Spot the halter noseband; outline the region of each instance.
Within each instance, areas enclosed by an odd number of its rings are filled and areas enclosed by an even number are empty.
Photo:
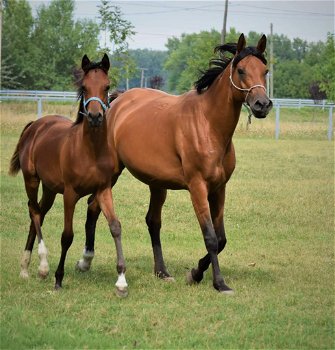
[[[105,113],[108,107],[109,107],[109,103],[107,101],[107,106],[100,98],[96,97],[90,97],[90,98],[86,100],[84,96],[83,99],[83,105],[84,111],[87,115],[88,113],[86,106],[90,103],[88,102],[94,101],[98,101],[102,107],[104,111]]]
[[[235,84],[232,79],[232,70],[234,59],[231,61],[230,72],[230,76],[229,76],[232,86],[238,90],[243,92],[247,92],[245,99],[245,103],[247,103],[247,98],[252,89],[257,88],[259,87],[264,89],[266,92],[266,89],[264,85],[258,84],[254,85],[249,88],[241,88],[235,85]]]

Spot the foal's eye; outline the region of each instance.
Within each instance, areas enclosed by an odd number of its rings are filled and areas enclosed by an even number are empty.
[[[242,68],[238,68],[238,71],[239,75],[244,75],[245,73],[245,72]]]
[[[265,76],[269,74],[269,70],[266,70],[264,76],[265,74]]]

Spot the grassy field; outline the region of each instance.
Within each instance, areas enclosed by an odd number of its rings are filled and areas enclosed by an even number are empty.
[[[24,124],[35,117],[36,105],[1,104],[1,349],[114,349],[118,348],[163,349],[334,349],[334,143],[327,141],[327,113],[282,110],[282,139],[274,141],[274,115],[263,121],[254,120],[246,131],[246,115],[242,117],[236,133],[237,168],[228,186],[225,221],[228,239],[227,247],[220,257],[220,262],[226,281],[236,291],[234,296],[219,295],[212,287],[211,271],[207,272],[203,282],[196,286],[186,286],[185,274],[206,251],[187,191],[170,191],[163,211],[162,245],[168,267],[176,279],[176,283],[165,283],[153,277],[153,261],[150,242],[144,219],[148,205],[149,190],[125,171],[114,189],[116,210],[122,223],[124,252],[127,264],[128,298],[120,299],[114,294],[114,284],[116,280],[114,244],[103,218],[99,218],[96,242],[96,254],[91,271],[85,274],[76,272],[74,267],[83,250],[86,207],[84,198],[77,204],[74,224],[75,238],[67,257],[63,291],[54,292],[54,274],[60,255],[60,239],[63,222],[62,197],[58,197],[43,226],[44,238],[49,251],[50,276],[43,282],[37,276],[38,259],[36,246],[30,268],[30,280],[19,279],[21,255],[26,241],[29,221],[22,175],[12,178],[7,175],[9,160]],[[73,106],[51,105],[43,108],[52,114],[55,110],[65,115],[76,110]]]

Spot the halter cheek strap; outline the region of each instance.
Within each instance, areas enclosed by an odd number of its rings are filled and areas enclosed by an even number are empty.
[[[86,100],[84,96],[83,102],[83,106],[86,113],[87,111],[86,106],[87,106],[89,102],[94,101],[98,101],[102,107],[104,111],[105,113],[106,111],[109,106],[108,102],[107,105],[99,98],[97,97],[90,97],[90,98]]]
[[[240,91],[245,92],[247,93],[245,99],[245,103],[247,100],[247,98],[252,89],[257,88],[263,88],[266,92],[266,89],[264,85],[258,84],[254,85],[249,88],[241,88],[236,85],[233,81],[232,76],[232,70],[234,59],[233,59],[230,66],[230,76],[229,76],[231,84],[233,85],[233,87]]]

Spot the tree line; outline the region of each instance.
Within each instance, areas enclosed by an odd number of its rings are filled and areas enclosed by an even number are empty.
[[[166,44],[167,51],[144,50],[129,50],[128,45],[129,40],[135,33],[135,29],[129,21],[125,20],[119,8],[106,0],[101,0],[98,19],[94,21],[87,19],[74,19],[75,0],[53,0],[47,5],[40,5],[34,18],[28,0],[4,0],[3,19],[1,87],[15,89],[73,90],[73,71],[79,64],[84,52],[90,57],[98,59],[104,51],[109,53],[112,62],[111,77],[114,86],[123,89],[138,86],[144,86],[163,89],[173,93],[182,93],[192,88],[201,71],[207,69],[210,59],[214,58],[213,48],[220,43],[220,33],[215,30],[183,35],[179,38],[173,37],[169,38]],[[284,35],[275,34],[267,40],[273,40],[274,66],[274,96],[288,98],[307,98],[335,100],[335,58],[334,35],[329,33],[326,42],[308,42],[299,38],[290,39]],[[262,33],[251,32],[245,33],[248,45],[255,45]],[[236,42],[240,34],[234,27],[226,35],[226,42]]]

